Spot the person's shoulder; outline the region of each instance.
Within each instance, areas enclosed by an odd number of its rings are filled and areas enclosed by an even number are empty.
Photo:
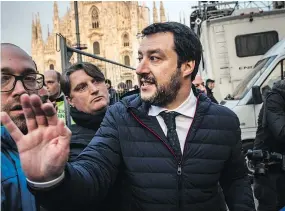
[[[138,108],[141,104],[142,102],[140,97],[139,94],[134,94],[125,97],[119,101],[115,103],[114,104],[109,106],[107,111],[106,115],[121,116],[126,114],[128,109],[128,108],[132,107],[133,108]]]
[[[141,101],[139,94],[131,94],[133,95],[128,95],[124,97],[119,101],[109,107],[124,108],[133,107],[137,107],[138,104],[142,102]]]
[[[222,105],[221,105],[211,102],[211,106],[210,107],[209,112],[214,114],[215,115],[222,116],[226,116],[230,117],[237,118],[237,115],[230,109]]]

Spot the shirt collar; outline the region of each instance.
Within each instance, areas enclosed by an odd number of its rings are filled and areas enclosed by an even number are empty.
[[[148,113],[149,116],[157,116],[163,111],[175,111],[181,114],[190,118],[194,118],[194,114],[195,114],[197,98],[195,96],[192,89],[191,89],[190,93],[186,100],[178,107],[176,109],[170,110],[167,109],[162,107],[151,105],[151,106]]]

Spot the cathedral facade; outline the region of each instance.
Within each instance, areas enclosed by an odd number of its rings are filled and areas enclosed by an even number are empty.
[[[134,68],[137,64],[137,53],[140,40],[138,37],[143,28],[150,24],[150,12],[148,8],[133,1],[120,1],[116,2],[104,1],[78,1],[78,13],[80,36],[80,43],[87,47],[84,51]],[[32,56],[36,63],[40,72],[50,69],[54,69],[62,73],[61,62],[61,55],[59,51],[59,41],[56,34],[62,34],[66,39],[68,47],[76,47],[75,15],[74,6],[74,2],[70,2],[70,7],[62,18],[59,18],[58,9],[58,5],[54,1],[53,22],[53,28],[52,33],[48,32],[48,38],[44,41],[42,37],[42,32],[39,15],[33,18],[32,25]],[[95,59],[89,57],[83,56],[82,61],[91,62],[99,67],[105,75],[105,77],[111,80],[115,88],[118,83],[123,82],[131,86],[137,84],[136,75],[134,71]],[[157,10],[154,2],[153,13],[153,22],[166,22],[163,4],[164,3],[160,2],[160,20],[158,20]],[[77,56],[75,52],[69,61],[73,63],[77,62]]]

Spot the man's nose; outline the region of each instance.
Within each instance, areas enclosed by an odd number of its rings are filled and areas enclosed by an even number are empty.
[[[22,81],[18,80],[15,85],[14,89],[12,93],[14,95],[21,95],[25,93],[27,93],[27,91],[24,86]]]
[[[148,73],[150,72],[149,67],[148,61],[146,59],[142,59],[137,68],[136,69],[136,73],[139,75],[144,73]]]
[[[91,94],[97,93],[99,91],[98,86],[92,83],[90,83],[89,88],[89,92],[90,90]]]

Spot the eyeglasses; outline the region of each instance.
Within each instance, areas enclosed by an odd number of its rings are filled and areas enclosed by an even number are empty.
[[[16,84],[18,80],[20,80],[26,90],[31,91],[38,90],[42,88],[44,84],[44,75],[37,73],[32,73],[21,76],[17,76],[12,74],[5,73],[1,73],[1,92],[8,92],[14,90]]]

